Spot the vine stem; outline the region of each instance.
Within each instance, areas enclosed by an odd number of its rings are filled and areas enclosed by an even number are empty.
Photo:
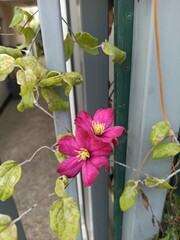
[[[146,160],[149,156],[151,152],[156,148],[154,147],[152,147],[146,155],[142,161],[140,166],[139,169],[138,173],[136,178],[139,178],[139,173],[142,172],[143,167]]]
[[[154,179],[158,180],[158,182],[152,186],[147,186],[151,188],[158,186],[156,185],[158,185],[168,181],[171,178],[175,175],[180,172],[180,169],[178,169],[172,173],[170,174],[166,177],[162,179],[160,179],[149,174],[143,171],[137,169],[133,167],[131,167],[125,164],[121,163],[120,162],[109,159],[109,161],[114,162],[114,163],[126,168],[129,169],[133,170],[135,172],[140,173],[140,171],[143,175],[148,176]],[[143,185],[143,181],[142,181],[138,179],[137,178],[136,182],[141,182]]]
[[[28,19],[22,27],[21,32],[20,30],[20,34],[21,34],[27,24],[32,20],[36,13],[38,13],[39,10],[37,10],[31,15],[30,19],[29,17]]]
[[[74,32],[73,32],[71,27],[65,19],[61,16],[62,21],[66,24],[69,30],[75,39],[76,39]]]
[[[162,75],[161,64],[160,49],[159,38],[158,21],[158,0],[154,0],[154,22],[155,38],[156,48],[157,62],[158,74],[159,84],[160,94],[161,106],[164,119],[164,121],[167,121],[167,117],[165,107],[163,93],[163,84]]]
[[[143,175],[153,177],[151,178],[155,178],[153,176],[143,171],[137,169],[133,167],[131,167],[127,165],[117,161],[110,159],[108,160],[116,164],[118,164],[118,165],[128,169],[130,170],[134,170],[132,171],[139,173],[141,172]],[[137,181],[139,180],[138,178]]]
[[[54,116],[47,111],[40,105],[39,104],[37,100],[35,100],[34,103],[36,107],[37,107],[49,116],[54,120],[62,127],[69,133],[70,131],[64,126],[65,125]]]
[[[47,149],[53,151],[54,151],[53,148],[55,144],[51,147],[45,146],[43,146],[41,147],[36,150],[31,157],[31,158],[26,160],[20,164],[19,165],[21,166],[28,162],[31,162],[37,153],[43,149]]]
[[[37,201],[35,204],[34,203],[32,207],[31,207],[23,213],[17,218],[13,220],[11,224],[14,224],[20,220],[22,220],[20,219],[28,213],[31,212],[34,208],[38,206],[39,204],[40,203],[44,200],[50,197],[55,195],[54,191],[53,193],[51,193]]]
[[[56,195],[54,191],[53,193],[51,193],[46,196],[45,196],[39,200],[34,204],[27,210],[23,213],[17,218],[13,220],[11,224],[14,224],[21,220],[22,218],[23,217],[30,212],[40,204],[41,202],[50,197]],[[69,182],[65,187],[65,189],[66,189],[75,178],[72,178]]]
[[[33,39],[29,48],[29,52],[31,52],[33,45],[35,42],[39,33],[40,33],[41,28],[39,26],[39,28],[36,33],[34,38]]]
[[[175,175],[180,172],[180,169],[177,170],[169,175],[165,178],[160,180],[158,179],[160,181],[155,184],[151,186],[148,187],[152,188],[158,186],[158,185],[163,183],[166,182]]]

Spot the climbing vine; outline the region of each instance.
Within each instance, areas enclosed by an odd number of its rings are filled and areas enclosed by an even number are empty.
[[[13,195],[15,186],[21,178],[23,165],[31,162],[34,158],[36,154],[44,148],[50,149],[60,163],[56,172],[60,175],[55,184],[54,192],[49,194],[48,197],[56,195],[57,199],[52,205],[50,209],[50,226],[52,231],[56,233],[59,239],[76,239],[79,231],[79,222],[80,214],[77,203],[72,197],[68,196],[65,190],[77,175],[80,171],[81,173],[83,182],[86,187],[91,186],[95,181],[99,174],[99,169],[104,166],[107,171],[111,161],[122,167],[128,168],[136,172],[136,179],[129,179],[126,184],[124,190],[119,199],[119,203],[121,211],[126,211],[136,203],[138,195],[142,196],[144,206],[146,210],[151,210],[153,217],[153,224],[157,223],[162,231],[160,221],[154,215],[153,210],[149,202],[148,198],[142,190],[142,186],[150,188],[160,188],[173,190],[177,187],[170,185],[169,180],[179,172],[179,159],[168,176],[161,178],[154,176],[143,171],[143,167],[146,160],[152,155],[152,160],[157,160],[177,156],[180,151],[180,145],[177,135],[173,130],[167,118],[164,104],[160,55],[157,12],[157,0],[154,0],[154,15],[155,33],[157,57],[161,104],[164,120],[157,123],[151,128],[150,139],[152,147],[142,161],[140,169],[136,169],[114,160],[108,157],[113,155],[113,148],[118,145],[118,138],[127,130],[122,126],[115,126],[111,127],[114,119],[114,113],[112,108],[102,109],[98,109],[93,116],[84,111],[79,112],[74,122],[76,129],[74,136],[64,125],[49,112],[61,110],[65,111],[69,108],[69,103],[55,91],[59,87],[65,96],[69,95],[73,87],[83,83],[83,76],[76,72],[64,72],[50,71],[41,65],[36,58],[31,54],[32,46],[35,42],[37,37],[40,32],[40,27],[33,29],[30,24],[34,16],[25,11],[19,7],[15,7],[14,14],[10,27],[14,29],[16,34],[24,35],[24,42],[15,48],[0,46],[0,81],[4,81],[10,73],[16,70],[16,76],[17,82],[20,86],[20,94],[21,99],[17,107],[21,113],[27,109],[37,107],[51,117],[66,130],[66,134],[63,134],[58,137],[58,141],[50,146],[44,146],[38,149],[33,154],[31,158],[20,163],[14,160],[6,160],[0,167],[0,200],[5,201]],[[99,48],[105,54],[111,56],[113,62],[120,64],[124,62],[127,54],[106,40],[100,44],[97,39],[86,32],[81,32],[74,34],[71,28],[64,41],[64,49],[66,62],[72,56],[74,49],[74,44],[77,44],[81,49],[89,54],[94,55],[99,54]],[[36,203],[24,213],[16,219],[12,220],[9,216],[0,214],[0,238],[13,240],[17,238],[17,234],[16,223],[33,209],[39,205],[43,199]],[[40,94],[47,104],[49,113],[39,103]],[[170,236],[172,229],[166,231],[166,236]],[[179,221],[176,215],[173,219],[175,223]],[[176,203],[178,202],[177,197],[173,197]],[[179,228],[175,230],[179,235]],[[140,172],[144,177],[140,178]],[[157,235],[155,239],[159,239]]]

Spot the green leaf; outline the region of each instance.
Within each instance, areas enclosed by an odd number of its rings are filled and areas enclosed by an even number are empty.
[[[69,108],[69,103],[61,98],[52,88],[42,88],[41,91],[42,95],[44,99],[47,103],[48,105],[48,109],[51,111],[56,111],[60,110],[65,111]]]
[[[54,71],[49,72],[41,81],[40,81],[38,85],[41,87],[46,87],[61,86],[65,83],[64,82],[62,77],[62,73]]]
[[[34,106],[34,96],[32,91],[31,91],[26,94],[27,95],[22,96],[22,98],[20,102],[17,107],[18,111],[22,112],[27,109],[35,107]]]
[[[21,176],[21,168],[19,164],[15,161],[14,160],[10,160],[5,162],[0,166],[0,200],[3,201],[7,200],[7,199],[13,195],[14,189],[15,184],[18,182]]]
[[[98,40],[99,39],[95,38],[88,33],[87,32],[83,32],[83,33],[80,32],[75,35],[75,38],[80,48],[81,48],[86,52],[92,55],[96,55],[99,54],[98,47],[97,49],[98,44]]]
[[[168,134],[170,130],[170,126],[168,122],[164,121],[161,121],[152,126],[152,129],[150,135],[150,140],[153,146],[156,146],[160,141],[164,140],[164,139],[166,135],[167,134]]]
[[[16,240],[18,239],[17,234],[17,228],[15,224],[12,224],[12,220],[11,219],[8,215],[0,214],[0,239],[3,240]]]
[[[71,91],[73,86],[71,84],[67,84],[63,86],[63,89],[66,96],[68,96],[69,95]]]
[[[112,61],[119,64],[123,63],[126,58],[126,52],[123,51],[111,44],[109,41],[105,40],[105,42],[102,42],[101,46],[104,53],[111,56],[112,57]]]
[[[65,82],[69,84],[72,84],[73,86],[81,84],[83,80],[83,76],[80,74],[76,72],[65,72],[67,73],[63,73],[62,76],[62,77],[64,81]]]
[[[54,152],[56,157],[59,162],[65,161],[64,160],[68,157],[60,152],[59,151],[57,147],[55,151],[56,152]]]
[[[153,153],[152,159],[162,159],[170,157],[174,157],[176,155],[180,152],[180,146],[176,143],[166,143],[162,144],[156,147]]]
[[[29,69],[31,69],[36,77],[38,78],[36,79],[39,79],[44,76],[47,72],[47,69],[46,69],[39,64],[37,59],[33,56],[26,56],[22,58],[18,58],[15,60],[15,64],[20,66],[22,68],[26,70]]]
[[[56,157],[59,162],[63,162],[67,157],[67,156],[63,154],[59,151],[58,146],[57,146],[55,150],[55,152],[54,152]],[[74,137],[74,135],[70,132],[68,133],[63,134],[65,133],[61,134],[59,134],[57,138],[57,143],[62,137],[66,136],[70,136]]]
[[[56,195],[62,198],[68,198],[68,196],[65,191],[65,188],[68,183],[68,178],[64,176],[64,179],[63,177],[59,177],[56,181],[55,187],[55,191]]]
[[[70,58],[73,53],[74,49],[74,42],[72,37],[70,33],[68,33],[65,40],[64,39],[64,44],[65,58],[66,61]]]
[[[155,186],[155,188],[171,189],[176,189],[176,187],[171,186],[168,182],[158,183],[162,180],[164,179],[154,178],[147,176],[145,180],[144,181],[145,185],[148,187],[153,187],[155,184],[159,183],[158,185]]]
[[[83,79],[82,75],[76,72],[70,72],[62,73],[54,71],[51,71],[40,81],[38,85],[41,87],[48,87],[59,86],[63,86],[63,88],[66,88],[68,84],[70,89],[66,92],[65,90],[65,94],[68,96],[71,89],[73,85],[77,85],[81,83],[82,83]]]
[[[27,17],[27,21],[30,22],[33,20],[33,15],[31,15],[28,11],[24,11],[24,15],[28,16]]]
[[[0,54],[0,81],[5,80],[10,73],[14,70],[14,60],[15,62],[14,58],[6,54]]]
[[[133,180],[129,180],[126,184],[126,185],[121,196],[120,197],[119,201],[120,207],[122,211],[125,211],[132,207],[135,203],[136,201],[140,190],[138,186],[137,186],[135,181]]]
[[[8,47],[0,46],[0,54],[6,54],[16,59],[16,58],[21,57],[23,56],[22,52],[18,49],[16,49]]]
[[[24,17],[24,11],[20,8],[16,6],[14,9],[14,13],[13,18],[9,26],[10,27],[14,28],[15,27],[20,23],[21,23]]]
[[[26,69],[28,70],[23,71],[25,70],[20,70],[18,71],[16,77],[17,75],[17,83],[21,86],[21,90],[20,95],[23,96],[27,94],[28,92],[33,90],[36,84],[36,77],[31,69]]]
[[[77,239],[79,228],[79,219],[80,215],[78,207],[76,201],[72,198],[64,198],[54,202],[50,209],[50,224],[52,231],[56,233],[60,240],[73,240]]]
[[[66,96],[67,96],[70,94],[70,90],[71,91],[73,86],[76,85],[80,85],[78,84],[82,83],[83,79],[82,75],[78,74],[80,73],[74,72],[66,72],[68,73],[64,73],[62,76],[63,80],[66,84],[63,85],[63,89]]]
[[[22,50],[24,48],[28,47],[29,45],[32,41],[35,35],[34,30],[33,32],[32,28],[28,27],[24,28],[23,28],[21,32],[24,36],[25,37],[25,41],[19,46],[18,45],[18,49]]]

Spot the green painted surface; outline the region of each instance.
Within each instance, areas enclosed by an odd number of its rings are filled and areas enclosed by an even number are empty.
[[[114,96],[115,100],[115,125],[121,125],[128,129],[128,120],[129,98],[130,86],[131,64],[132,46],[133,24],[134,0],[126,0],[128,1],[120,0],[114,0],[114,13],[115,41],[115,45],[121,49],[126,51],[127,57],[125,61],[122,65],[115,64],[114,68],[115,76]],[[119,198],[123,190],[125,181],[125,169],[115,164],[115,191],[114,214],[114,240],[122,240],[122,228],[123,214],[119,207]],[[126,154],[127,138],[127,134],[124,134],[121,138],[120,142],[115,152],[115,160],[126,164]]]

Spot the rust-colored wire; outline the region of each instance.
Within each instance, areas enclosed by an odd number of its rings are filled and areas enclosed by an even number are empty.
[[[164,119],[164,121],[167,121],[167,117],[165,108],[163,92],[163,83],[162,74],[161,65],[160,48],[159,38],[158,21],[158,0],[154,0],[154,22],[155,40],[156,49],[157,67],[158,73],[159,89],[161,105],[163,115]],[[146,160],[150,154],[154,149],[154,147],[150,149],[150,150],[145,157],[142,162],[140,166],[140,171],[141,171],[143,167]],[[139,178],[139,172],[137,175],[137,178]]]
[[[155,36],[156,50],[157,60],[158,76],[159,84],[160,94],[161,106],[164,119],[164,121],[167,121],[167,117],[165,109],[163,93],[163,84],[162,75],[161,64],[160,49],[159,38],[158,21],[158,0],[154,0],[154,24]]]

